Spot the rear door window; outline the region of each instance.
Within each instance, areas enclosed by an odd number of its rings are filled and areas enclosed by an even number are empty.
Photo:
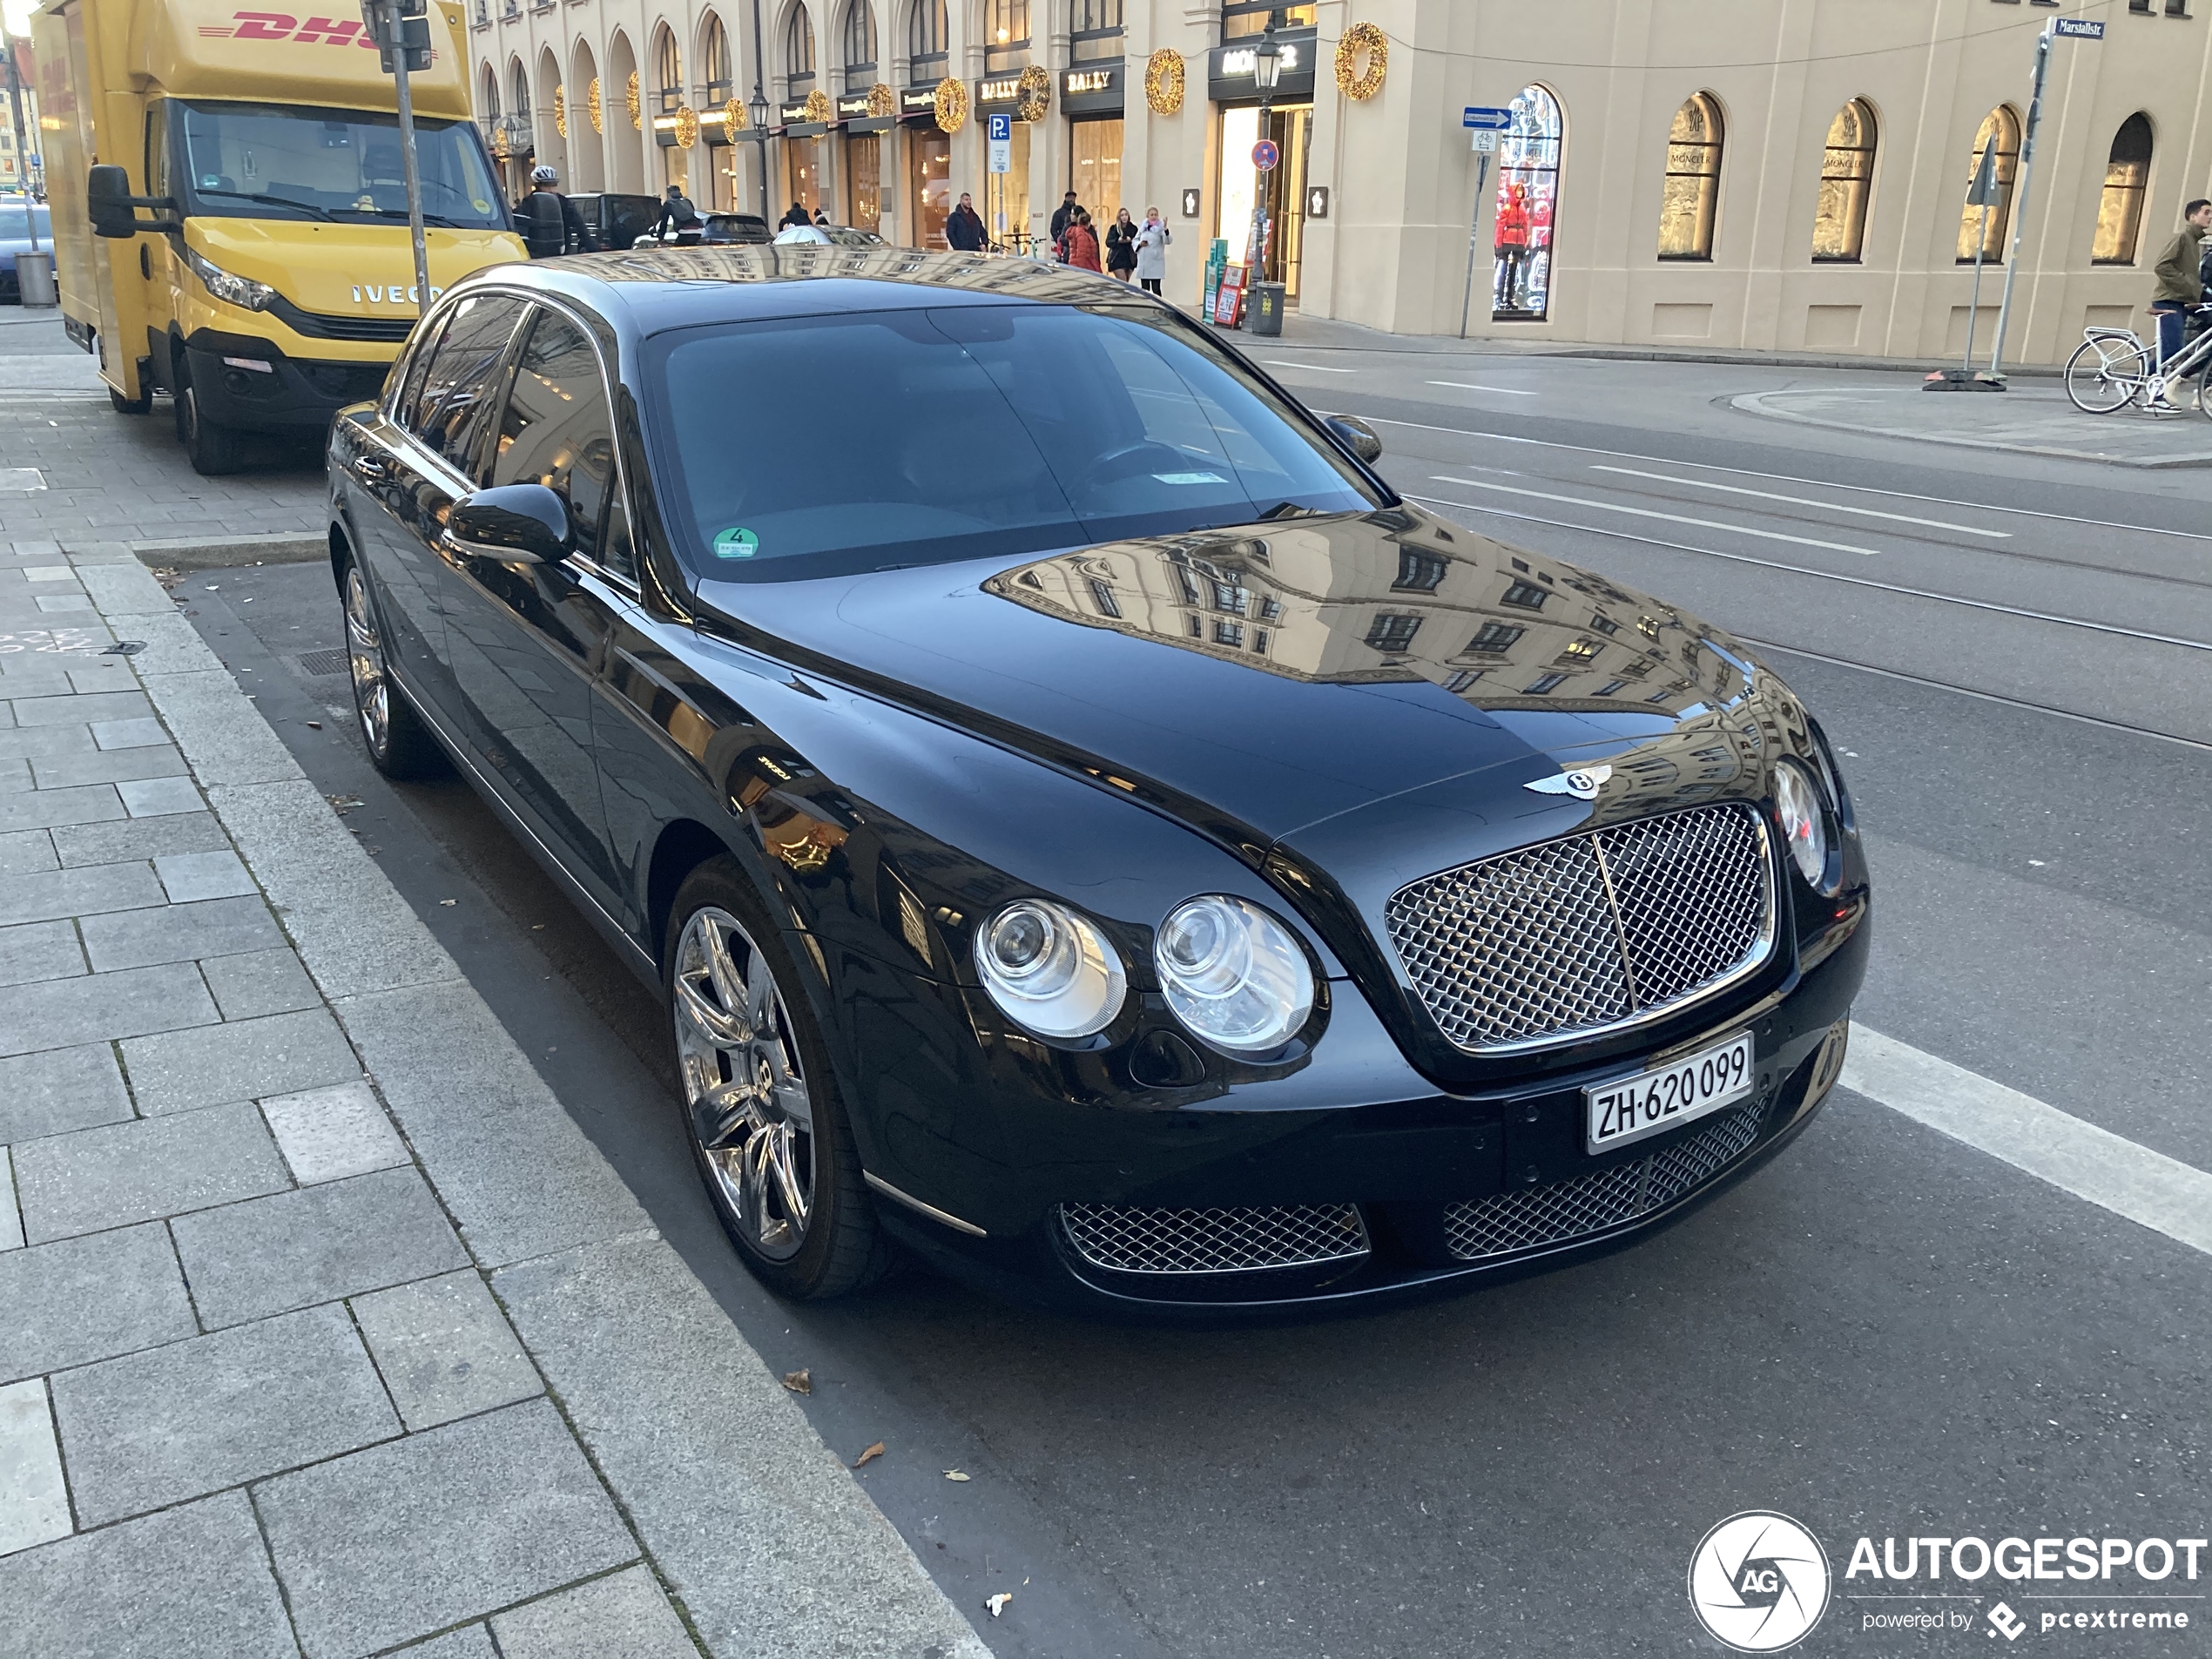
[[[532,482],[546,485],[564,499],[584,556],[626,577],[631,571],[623,516],[610,511],[617,488],[611,411],[597,353],[577,324],[556,312],[542,309],[535,314],[503,410],[491,464],[493,486]]]
[[[508,347],[525,306],[523,300],[505,294],[470,296],[456,307],[429,357],[408,423],[425,445],[473,482],[481,482],[479,463],[485,414],[494,399]]]

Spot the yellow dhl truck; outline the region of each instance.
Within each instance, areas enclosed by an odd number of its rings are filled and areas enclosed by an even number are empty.
[[[157,391],[171,397],[179,437],[201,473],[233,471],[281,435],[320,434],[336,408],[374,395],[419,314],[395,87],[358,14],[239,9],[236,0],[46,0],[33,24],[61,307],[71,337],[96,354],[117,410],[144,415]],[[432,295],[475,268],[527,256],[469,110],[462,11],[448,0],[429,5],[433,63],[410,78]],[[100,165],[125,170],[140,228],[117,238],[112,204],[88,203],[88,175]],[[95,233],[93,212],[108,206],[109,233]]]

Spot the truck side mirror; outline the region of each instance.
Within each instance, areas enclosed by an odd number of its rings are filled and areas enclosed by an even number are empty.
[[[96,234],[105,238],[130,238],[136,233],[135,215],[126,171],[121,165],[100,165],[91,167],[86,177],[85,190],[90,218]]]

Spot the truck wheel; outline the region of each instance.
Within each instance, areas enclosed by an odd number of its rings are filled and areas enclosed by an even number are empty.
[[[151,402],[150,396],[142,395],[137,400],[127,399],[113,388],[109,388],[109,395],[111,406],[117,413],[142,416],[149,412]]]
[[[208,422],[200,417],[195,389],[188,379],[179,388],[174,399],[178,435],[195,471],[203,475],[221,475],[239,471],[243,464],[241,435],[233,429]]]

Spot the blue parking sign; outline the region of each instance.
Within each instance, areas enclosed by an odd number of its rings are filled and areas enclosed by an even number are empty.
[[[988,115],[988,139],[992,142],[1010,142],[1011,136],[1012,117],[1010,113],[995,112]]]

